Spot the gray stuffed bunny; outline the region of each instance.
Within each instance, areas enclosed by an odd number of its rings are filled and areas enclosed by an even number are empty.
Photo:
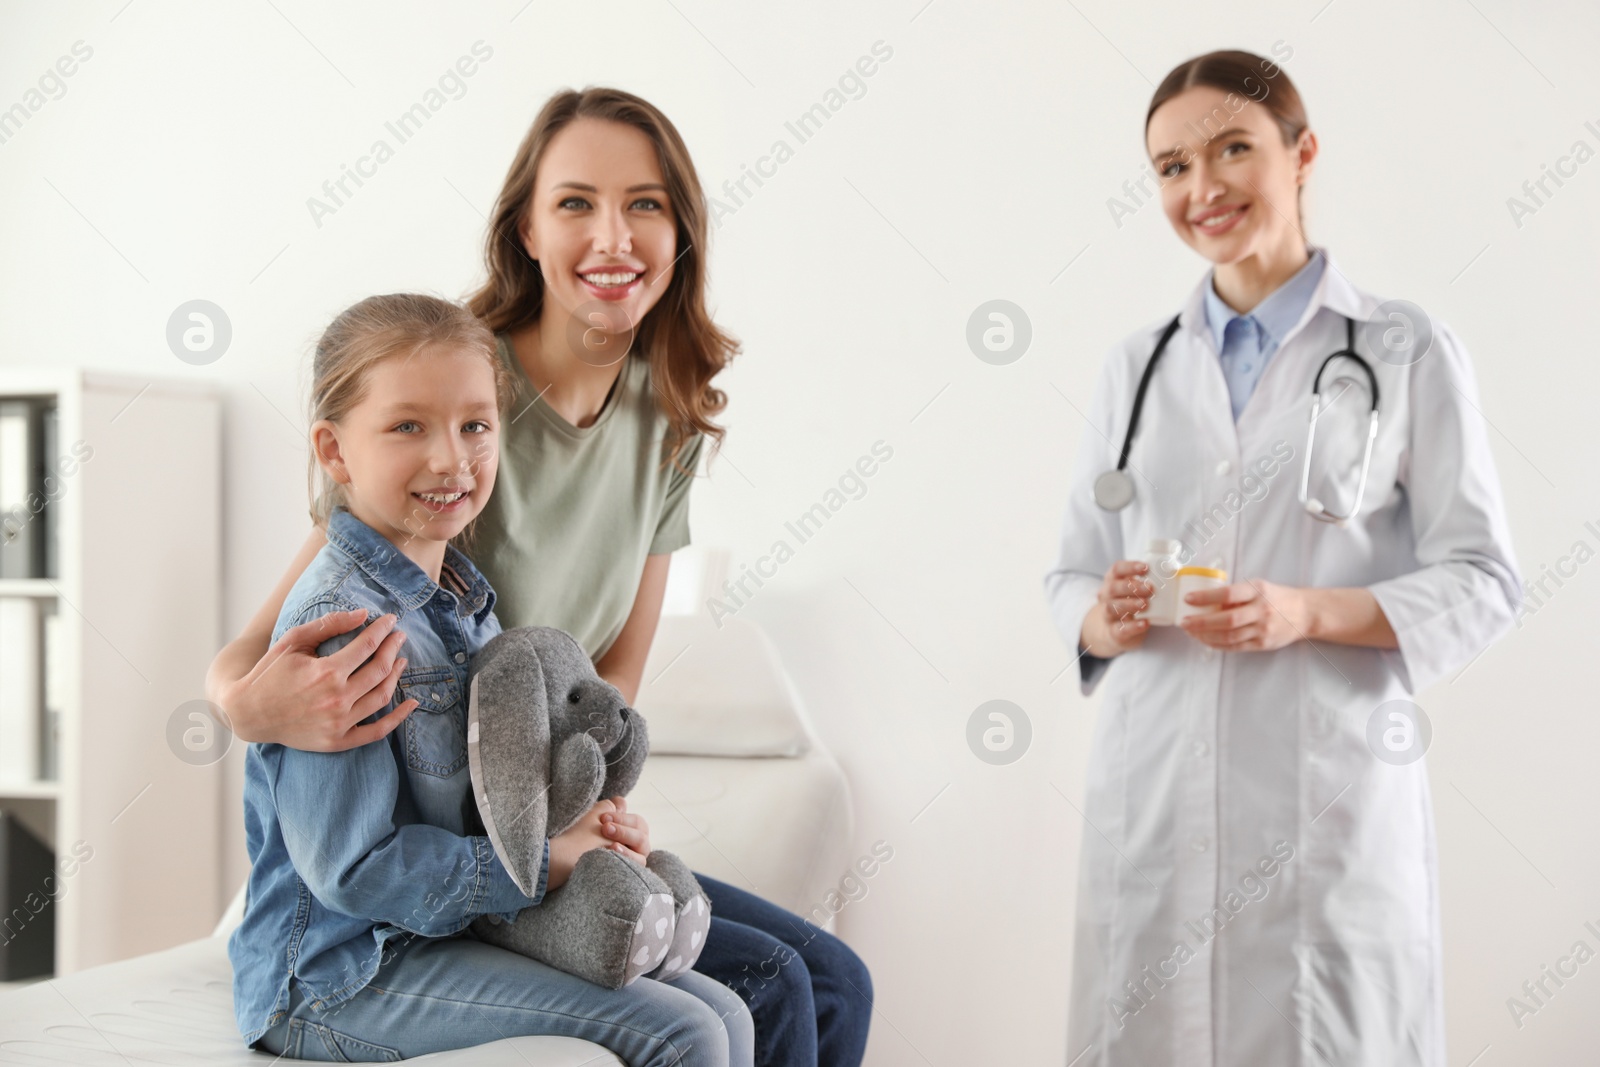
[[[467,743],[474,798],[484,826],[503,865],[526,894],[534,894],[547,841],[577,823],[601,797],[624,796],[637,784],[649,747],[644,719],[626,704],[618,690],[599,677],[587,655],[570,635],[547,626],[505,630],[476,653],[470,671]],[[478,938],[615,990],[642,976],[668,981],[690,970],[703,947],[710,920],[710,902],[686,865],[672,853],[653,849],[644,866],[598,847],[581,856],[566,883],[508,923],[493,914],[479,917],[470,928]]]

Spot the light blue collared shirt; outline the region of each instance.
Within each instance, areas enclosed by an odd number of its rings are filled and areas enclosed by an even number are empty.
[[[1209,275],[1204,290],[1204,306],[1229,392],[1234,420],[1238,419],[1267,364],[1287,333],[1300,319],[1322,276],[1326,261],[1322,250],[1312,250],[1309,261],[1294,275],[1247,313],[1241,315],[1224,303],[1214,290],[1214,271]]]

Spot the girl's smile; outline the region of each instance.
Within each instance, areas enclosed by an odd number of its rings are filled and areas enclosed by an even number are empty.
[[[467,490],[458,490],[442,487],[436,489],[411,493],[413,497],[419,500],[431,511],[442,514],[456,511],[469,504],[471,493]]]

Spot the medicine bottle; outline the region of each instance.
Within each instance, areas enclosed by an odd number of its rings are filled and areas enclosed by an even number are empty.
[[[1186,603],[1184,598],[1191,593],[1206,589],[1221,588],[1227,584],[1227,572],[1219,568],[1187,566],[1178,570],[1175,584],[1177,588],[1177,602],[1176,619],[1180,621],[1191,615],[1207,614],[1221,609],[1219,605],[1193,605]]]
[[[1184,546],[1180,541],[1169,539],[1154,539],[1148,542],[1148,548],[1143,560],[1149,568],[1145,578],[1155,588],[1145,610],[1137,614],[1137,618],[1145,619],[1152,625],[1174,625],[1178,606],[1178,586],[1177,575],[1183,567],[1179,554]]]

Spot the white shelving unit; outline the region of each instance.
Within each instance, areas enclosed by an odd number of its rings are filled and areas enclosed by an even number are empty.
[[[59,451],[81,442],[93,451],[68,477],[56,502],[57,576],[0,580],[0,597],[28,597],[55,602],[62,659],[57,779],[0,782],[0,806],[56,851],[55,958],[57,975],[167,947],[209,933],[226,901],[220,882],[221,761],[198,767],[179,758],[168,744],[168,723],[178,706],[203,697],[204,674],[220,643],[220,400],[210,386],[58,368],[0,367],[0,398],[44,398],[57,406]],[[59,863],[75,853],[82,858],[64,878]]]

